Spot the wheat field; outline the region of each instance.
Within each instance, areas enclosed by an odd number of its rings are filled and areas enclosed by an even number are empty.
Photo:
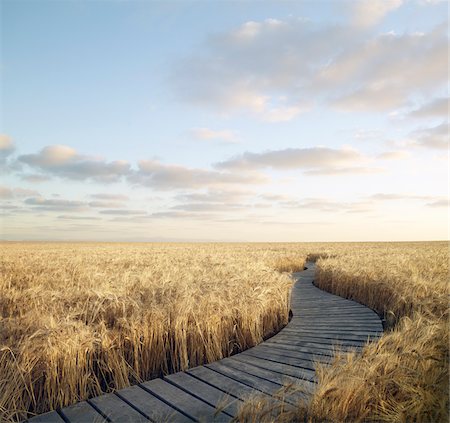
[[[364,303],[386,317],[390,329],[377,343],[367,347],[361,356],[338,354],[332,367],[318,369],[320,382],[310,404],[299,404],[297,412],[282,414],[278,420],[293,421],[300,419],[325,420],[437,421],[446,414],[448,399],[448,243],[370,243],[166,244],[58,243],[2,243],[0,291],[0,421],[15,421],[147,379],[219,359],[255,345],[282,328],[288,322],[291,281],[289,273],[303,268],[306,259],[317,260],[317,283],[321,288]],[[260,405],[248,401],[237,418],[242,421],[257,421],[274,418]]]
[[[340,245],[336,247],[323,246],[323,250],[310,254],[310,259],[317,260],[316,285],[325,290],[347,298],[353,299],[372,308],[385,318],[386,331],[379,341],[366,346],[361,354],[349,353],[337,353],[330,367],[317,366],[318,386],[311,400],[307,403],[299,403],[296,410],[284,413],[276,420],[284,422],[306,421],[311,422],[361,422],[365,421],[400,422],[443,422],[449,420],[449,249],[448,242],[431,243],[391,243]],[[270,410],[271,405],[257,397],[243,406],[239,418],[242,422],[272,421]]]

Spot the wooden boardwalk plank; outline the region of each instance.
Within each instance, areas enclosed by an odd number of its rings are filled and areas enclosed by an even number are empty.
[[[286,349],[275,344],[267,345],[263,344],[251,350],[255,352],[267,355],[274,354],[279,354],[295,358],[302,359],[306,361],[316,362],[329,363],[330,361],[330,357],[319,354],[315,354],[299,351],[295,349],[292,350]],[[243,355],[241,356],[246,356],[246,354],[238,354],[237,357]]]
[[[314,382],[314,380],[304,371],[308,369],[301,368],[284,363],[279,362],[265,359],[254,356],[244,356],[240,355],[236,356],[236,360],[247,362],[257,367],[279,373],[283,375],[291,376],[298,379],[303,380],[307,382]]]
[[[34,417],[28,420],[28,421],[32,421],[34,423],[65,423],[63,418],[55,411],[51,411]]]
[[[155,379],[140,385],[142,387],[174,407],[194,420],[199,421],[203,420],[213,422],[228,422],[231,420],[231,416],[222,412],[218,411],[212,406],[187,393],[181,389],[161,379]]]
[[[208,403],[214,407],[222,409],[226,413],[233,417],[237,415],[238,408],[242,401],[237,398],[233,397],[214,387],[192,376],[188,373],[182,372],[178,372],[178,373],[163,377],[164,379],[187,392]]]
[[[135,385],[121,390],[117,392],[120,397],[138,409],[147,417],[154,422],[165,421],[176,423],[192,422],[192,419],[181,413],[139,386]]]
[[[139,423],[148,421],[149,420],[116,395],[114,394],[106,394],[91,399],[87,401],[98,410],[103,415],[108,418],[109,421],[121,423],[124,422],[139,422]]]
[[[203,366],[199,366],[186,372],[188,373],[212,386],[217,388],[234,397],[244,400],[255,393],[255,390],[251,387],[222,374]],[[269,398],[269,396],[260,391],[259,392]]]
[[[91,423],[97,423],[106,422],[107,420],[100,414],[88,402],[84,401],[75,404],[71,406],[65,408],[60,411],[61,415],[68,421],[71,423],[84,423],[88,421]]]

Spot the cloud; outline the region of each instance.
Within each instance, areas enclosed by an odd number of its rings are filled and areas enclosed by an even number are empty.
[[[439,200],[429,203],[425,204],[429,207],[438,208],[445,207],[445,208],[449,207],[449,200],[447,199],[441,199],[443,200]]]
[[[336,98],[331,102],[335,107],[347,111],[387,111],[407,105],[415,95],[428,96],[445,87],[447,79],[447,53],[448,37],[446,31],[446,25],[440,25],[428,33],[406,33],[400,34],[392,33],[382,34],[367,40],[346,51],[334,60],[319,73],[317,82],[323,86],[334,91]]]
[[[380,153],[377,157],[378,159],[383,160],[401,160],[409,157],[410,153],[406,151],[385,151],[387,152]]]
[[[124,209],[108,209],[106,210],[102,210],[99,212],[100,214],[111,215],[118,215],[122,216],[135,215],[145,215],[148,213],[144,210],[140,210]]]
[[[35,209],[43,211],[82,211],[87,210],[85,202],[79,201],[60,199],[46,199],[42,197],[33,197],[25,199],[24,203],[31,206],[34,206]]]
[[[10,155],[14,152],[15,148],[14,144],[9,136],[5,134],[0,134],[0,159],[4,159],[8,156]]]
[[[224,143],[238,143],[238,138],[236,133],[230,130],[214,130],[207,128],[201,127],[203,128],[193,128],[189,131],[192,137],[198,140],[215,141],[220,141]]]
[[[129,175],[130,170],[130,166],[128,162],[122,160],[107,162],[104,160],[82,155],[76,152],[73,148],[62,145],[46,146],[37,154],[22,155],[18,157],[18,161],[26,164],[32,168],[42,171],[48,175],[77,180],[91,180],[104,183],[119,181],[123,176]]]
[[[247,152],[223,162],[217,163],[216,167],[220,169],[237,170],[251,170],[269,168],[277,170],[302,169],[306,172],[313,174],[324,174],[329,173],[333,174],[344,173],[360,173],[365,170],[359,164],[367,159],[360,153],[355,150],[348,148],[335,149],[324,147],[313,147],[309,148],[293,148],[256,153]]]
[[[265,182],[266,178],[258,174],[242,174],[184,167],[179,165],[171,165],[163,164],[155,160],[143,160],[138,163],[139,170],[129,177],[129,181],[133,183],[151,187],[159,190],[182,189],[194,189],[211,187],[212,186],[217,187],[229,185],[248,184],[257,184]]]
[[[63,215],[60,215],[56,218],[63,220],[102,220],[100,217],[90,216]]]
[[[425,196],[408,194],[390,193],[377,193],[367,197],[372,200],[383,201],[390,201],[395,200],[393,201],[402,200],[426,200],[432,198],[429,196]]]
[[[91,194],[90,197],[96,199],[100,200],[115,201],[119,202],[128,201],[129,199],[128,195],[118,194],[117,194],[97,193],[95,194]]]
[[[105,201],[92,201],[88,203],[89,207],[94,208],[120,208],[124,206],[125,205],[121,202]]]
[[[33,183],[39,183],[49,181],[51,178],[49,176],[37,174],[24,174],[20,175],[20,177],[22,180]]]
[[[399,6],[399,1],[371,0],[355,4],[355,16],[359,16],[360,26],[320,25],[304,19],[250,21],[233,30],[208,38],[203,48],[178,63],[173,70],[172,80],[173,86],[180,98],[192,104],[226,114],[247,112],[267,121],[287,121],[310,109],[317,103],[325,103],[341,110],[386,112],[408,105],[418,96],[429,97],[444,89],[447,83],[447,48],[448,44],[447,25],[443,24],[425,33],[391,33],[375,34],[365,28],[380,20],[385,14]]]
[[[412,132],[409,136],[411,140],[408,144],[412,146],[420,147],[443,150],[447,150],[448,146],[449,126],[448,122],[445,122],[433,127],[421,129]]]
[[[449,97],[440,97],[434,99],[427,103],[423,104],[418,108],[408,113],[407,116],[414,118],[429,118],[440,117],[444,118],[448,117],[449,105]]]
[[[175,200],[186,202],[213,203],[222,203],[242,201],[245,198],[253,194],[253,193],[249,191],[237,190],[215,190],[202,193],[186,193],[175,196]]]
[[[227,202],[221,203],[213,203],[209,202],[201,203],[195,202],[193,203],[189,203],[181,204],[171,207],[172,210],[179,210],[191,212],[227,212],[237,210],[241,210],[250,206],[245,204],[239,203],[231,203]]]
[[[39,196],[39,193],[37,191],[28,189],[20,188],[9,188],[4,186],[0,186],[0,199],[6,199],[21,198],[33,196]]]
[[[364,28],[373,26],[380,22],[388,13],[398,8],[403,4],[403,0],[358,0],[351,3],[353,8],[352,13],[352,20],[354,25],[363,27]]]
[[[298,200],[282,201],[276,204],[278,207],[292,209],[307,210],[305,209],[318,210],[323,212],[364,213],[372,210],[372,205],[371,201],[365,200],[350,202],[331,200],[327,198],[303,198],[305,199]]]

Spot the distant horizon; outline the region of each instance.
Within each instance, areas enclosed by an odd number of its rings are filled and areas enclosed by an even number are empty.
[[[6,240],[129,242],[421,242],[431,239],[446,241],[449,236],[449,110],[448,49],[449,45],[448,2],[419,0],[368,0],[340,2],[201,2],[151,1],[147,2],[22,0],[1,2],[2,37],[1,80],[3,93],[0,120],[0,202],[2,210],[0,237]]]

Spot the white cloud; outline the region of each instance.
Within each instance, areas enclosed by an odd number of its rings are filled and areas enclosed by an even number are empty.
[[[178,64],[171,79],[180,97],[188,102],[224,113],[229,113],[246,111],[266,121],[287,121],[310,109],[314,104],[324,102],[342,110],[384,112],[409,105],[415,96],[429,97],[445,87],[447,82],[447,47],[448,43],[447,26],[443,24],[426,33],[388,33],[377,35],[362,28],[334,25],[320,26],[310,21],[298,19],[291,19],[284,21],[247,22],[234,30],[209,38],[203,51],[199,51]],[[384,14],[400,5],[397,1],[381,1],[373,0],[357,6],[361,22],[367,25],[381,19]]]
[[[245,170],[251,170],[269,168],[280,170],[301,169],[311,173],[323,174],[348,173],[354,171],[360,174],[364,168],[360,167],[361,162],[367,161],[367,158],[357,151],[350,148],[346,148],[336,149],[324,147],[314,147],[310,148],[293,148],[256,153],[247,152],[243,154],[222,162],[215,164],[218,169]]]
[[[241,174],[204,169],[190,168],[178,165],[168,164],[164,164],[154,160],[141,160],[138,164],[139,170],[129,177],[129,181],[133,183],[151,187],[162,190],[181,189],[195,189],[213,187],[221,187],[229,185],[252,184],[259,184],[265,182],[266,178],[259,174],[254,173],[248,174]]]
[[[447,118],[449,110],[449,97],[438,97],[422,105],[418,108],[408,113],[408,117],[419,118],[431,118],[438,117]]]
[[[390,12],[398,8],[403,4],[403,0],[358,0],[351,3],[353,8],[352,13],[352,20],[354,25],[364,27],[370,27],[377,24],[379,22]]]
[[[119,180],[130,172],[130,166],[128,162],[120,160],[110,162],[92,157],[81,155],[74,149],[70,147],[62,145],[46,146],[38,154],[32,154],[22,155],[18,157],[18,161],[26,164],[32,168],[37,169],[48,175],[77,180],[93,180],[99,182],[115,182]]]
[[[449,145],[449,126],[448,122],[444,122],[434,127],[420,129],[413,131],[410,135],[410,141],[409,145],[414,146],[442,150],[447,150]]]

